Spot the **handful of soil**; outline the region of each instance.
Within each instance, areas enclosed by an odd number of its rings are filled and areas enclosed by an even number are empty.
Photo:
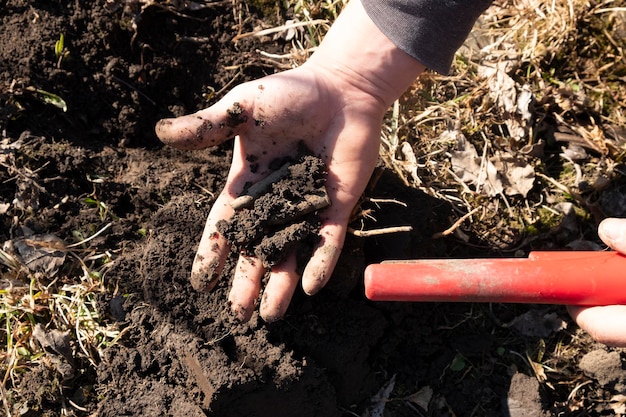
[[[325,163],[303,146],[295,159],[277,161],[271,165],[278,167],[267,177],[257,183],[251,185],[237,198],[231,204],[236,211],[230,221],[221,220],[217,224],[218,230],[234,247],[245,255],[255,255],[267,269],[279,263],[295,249],[300,254],[312,251],[313,246],[318,242],[321,223],[317,211],[331,205],[325,186],[327,173]]]

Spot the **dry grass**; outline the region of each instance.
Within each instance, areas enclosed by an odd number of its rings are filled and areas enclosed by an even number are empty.
[[[615,81],[624,67],[623,47],[625,39],[615,40],[616,27],[622,25],[624,10],[612,8],[615,2],[593,4],[577,1],[542,2],[536,1],[510,1],[495,3],[481,19],[467,43],[458,56],[450,78],[426,73],[399,101],[384,126],[382,156],[386,163],[404,177],[406,183],[422,188],[425,192],[450,201],[459,211],[459,216],[481,206],[470,226],[486,245],[511,250],[539,237],[536,232],[549,232],[566,213],[560,203],[571,202],[581,210],[577,215],[598,216],[597,199],[604,188],[622,175],[616,167],[623,157],[625,119],[623,115],[624,88]],[[461,180],[450,159],[464,138],[473,144],[483,167],[499,161],[502,153],[512,156],[518,165],[531,167],[534,172],[534,187],[525,195],[506,189],[497,195],[489,195],[481,185]],[[525,116],[520,108],[529,97],[532,105]],[[505,169],[497,167],[499,176],[504,176]],[[505,230],[500,235],[493,230]]]
[[[0,379],[0,390],[6,415],[11,416],[13,404],[20,396],[20,381],[24,371],[39,366],[55,367],[69,373],[69,368],[77,370],[97,366],[102,350],[114,343],[122,334],[114,324],[107,324],[101,316],[97,303],[97,294],[110,292],[103,277],[111,257],[109,253],[97,254],[81,249],[89,239],[68,246],[51,236],[35,236],[4,242],[5,250],[0,250],[0,319],[2,325],[0,331]],[[36,253],[34,258],[24,259],[15,247],[25,244]],[[63,364],[70,366],[64,369]]]

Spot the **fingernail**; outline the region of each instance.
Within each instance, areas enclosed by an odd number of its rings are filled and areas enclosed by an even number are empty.
[[[313,295],[319,292],[324,286],[330,277],[328,274],[332,273],[332,270],[335,266],[341,252],[341,249],[332,244],[326,244],[319,248],[307,265],[303,274],[302,286],[304,292],[308,295]]]
[[[263,320],[268,323],[272,323],[282,319],[283,315],[281,305],[274,305],[270,304],[269,298],[266,293],[264,293],[261,302],[260,311],[260,315]]]
[[[262,319],[267,323],[273,323],[278,321],[282,319],[282,316],[276,315],[265,315],[261,314]]]
[[[192,287],[197,291],[204,292],[210,291],[215,285],[220,275],[219,260],[215,259],[205,264],[205,258],[198,257],[194,263],[190,279]]]
[[[163,128],[166,128],[172,124],[172,120],[170,119],[161,119],[156,123],[155,128],[157,135],[162,132]]]
[[[303,290],[306,294],[310,296],[314,295],[320,291],[323,286],[325,282],[325,268],[319,266],[314,269],[305,271],[303,282],[302,281]]]
[[[252,312],[247,309],[246,307],[241,304],[237,303],[231,303],[231,311],[235,316],[236,320],[237,320],[242,323],[243,323],[247,322],[250,318]]]

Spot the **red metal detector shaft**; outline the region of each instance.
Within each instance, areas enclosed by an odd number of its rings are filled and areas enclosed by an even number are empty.
[[[626,257],[615,252],[532,252],[528,258],[480,259],[447,259],[385,262],[368,266],[365,272],[365,293],[369,299],[377,301],[430,301],[463,302],[538,303],[546,304],[599,305],[626,304]]]

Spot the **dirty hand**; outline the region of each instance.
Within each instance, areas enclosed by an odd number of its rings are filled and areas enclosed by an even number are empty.
[[[580,327],[586,331],[599,342],[609,345],[614,346],[626,347],[626,305],[613,305],[611,306],[583,307],[577,306],[568,306],[569,313],[573,317]],[[626,219],[620,219],[610,218],[604,220],[599,226],[598,234],[605,243],[614,250],[626,255]]]
[[[240,85],[211,107],[188,116],[160,121],[156,128],[157,135],[164,143],[183,149],[197,149],[217,145],[236,135],[232,163],[224,189],[212,206],[191,271],[191,283],[197,290],[208,291],[215,286],[229,252],[229,245],[216,228],[217,221],[228,220],[234,213],[230,203],[241,193],[246,183],[254,183],[268,175],[270,162],[278,157],[295,156],[298,143],[302,141],[326,162],[328,173],[326,186],[332,205],[320,212],[322,223],[320,234],[321,239],[303,273],[302,286],[306,294],[314,294],[326,284],[340,254],[350,214],[366,186],[378,156],[381,121],[386,110],[424,68],[416,61],[398,49],[373,24],[358,1],[354,0],[347,7],[335,23],[314,55],[301,67]],[[272,269],[261,300],[260,314],[267,321],[277,320],[284,315],[299,280],[294,253]],[[265,269],[257,258],[239,256],[229,296],[232,310],[240,320],[247,321],[251,316],[260,293]]]

